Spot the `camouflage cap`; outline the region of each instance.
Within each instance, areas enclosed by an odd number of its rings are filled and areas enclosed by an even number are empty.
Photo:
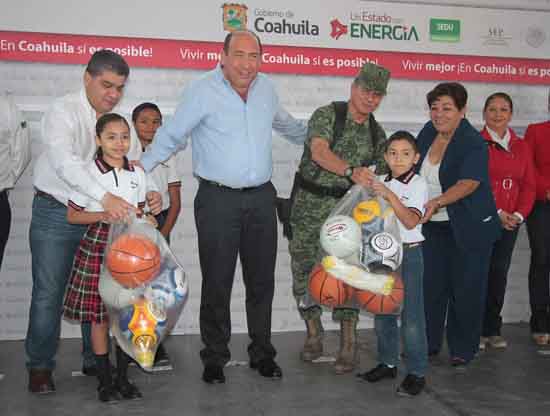
[[[354,80],[359,83],[359,85],[368,90],[375,91],[385,95],[387,92],[387,86],[391,75],[390,71],[383,67],[371,62],[367,62],[361,69]]]

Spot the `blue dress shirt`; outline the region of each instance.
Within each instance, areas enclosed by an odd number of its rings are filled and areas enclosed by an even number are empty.
[[[272,128],[295,144],[304,144],[308,127],[305,121],[298,121],[282,108],[272,82],[260,72],[250,86],[246,102],[242,99],[225,78],[219,64],[215,69],[193,82],[185,89],[182,100],[177,109],[175,115],[158,129],[152,143],[142,157],[141,162],[145,170],[149,171],[157,164],[168,159],[171,154],[184,147],[191,135],[193,167],[194,175],[209,180],[234,188],[250,187],[260,185],[269,181],[272,174]]]

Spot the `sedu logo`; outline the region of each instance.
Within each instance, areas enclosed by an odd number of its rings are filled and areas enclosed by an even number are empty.
[[[437,42],[459,42],[461,29],[460,28],[460,20],[448,19],[434,18],[430,18],[430,40]]]

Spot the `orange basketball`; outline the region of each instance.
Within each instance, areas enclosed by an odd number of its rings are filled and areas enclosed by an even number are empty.
[[[114,279],[123,286],[129,288],[134,288],[151,280],[155,277],[159,270],[161,257],[159,248],[156,244],[146,237],[138,234],[124,234],[117,238],[111,245],[106,257],[106,264]]]
[[[348,285],[332,276],[331,274],[327,273],[321,265],[316,265],[310,274],[309,285],[310,294],[317,303],[333,308],[347,303],[351,296],[351,291]]]
[[[392,275],[395,280],[393,289],[389,295],[376,294],[372,292],[364,290],[355,290],[355,296],[360,308],[364,309],[374,314],[391,314],[399,312],[399,309],[403,301],[404,295],[404,285],[402,279],[397,273],[393,272]]]

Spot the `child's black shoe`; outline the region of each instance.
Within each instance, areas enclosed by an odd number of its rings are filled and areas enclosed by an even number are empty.
[[[121,397],[120,397],[119,393],[115,387],[111,384],[107,385],[101,384],[98,387],[98,398],[101,402],[110,403],[115,403],[119,401]]]
[[[122,397],[123,399],[130,400],[134,400],[143,398],[142,394],[136,385],[135,385],[126,379],[118,379],[116,384],[116,388]]]

